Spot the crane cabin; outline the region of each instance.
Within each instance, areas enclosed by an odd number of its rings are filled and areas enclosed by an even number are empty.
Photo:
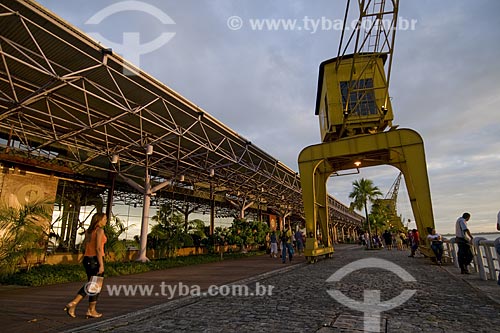
[[[388,86],[385,74],[384,65],[387,58],[386,53],[359,53],[333,58],[320,63],[315,115],[319,116],[320,130],[322,142],[331,142],[345,137],[366,134],[374,134],[383,131],[392,125],[393,115],[392,107],[388,95]]]

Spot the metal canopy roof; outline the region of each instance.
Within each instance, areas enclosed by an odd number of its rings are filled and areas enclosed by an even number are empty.
[[[286,205],[298,210],[302,209],[300,182],[298,174],[153,77],[141,71],[32,0],[0,0],[0,138],[19,141],[31,158],[42,155],[40,165],[59,174],[71,174],[106,181],[110,171],[117,172],[140,183],[144,183],[147,145],[153,145],[154,153],[147,158],[154,181],[158,181],[184,178],[184,182],[191,184],[196,190],[207,191],[211,182],[217,191],[232,196],[258,199],[270,206]],[[119,163],[111,164],[112,155],[119,155]],[[209,176],[213,168],[214,176]]]

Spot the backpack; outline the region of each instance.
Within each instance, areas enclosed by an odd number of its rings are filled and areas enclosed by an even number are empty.
[[[289,237],[287,235],[287,231],[285,231],[281,234],[281,238],[280,238],[282,242],[287,243],[289,239]]]

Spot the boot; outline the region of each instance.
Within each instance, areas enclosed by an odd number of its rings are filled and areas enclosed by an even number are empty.
[[[67,314],[69,316],[73,318],[77,317],[76,316],[75,311],[78,304],[83,298],[83,296],[78,294],[72,301],[65,306],[64,310]]]
[[[96,310],[96,301],[92,302],[89,302],[89,306],[86,314],[86,318],[100,318],[102,315],[102,313],[98,313]]]

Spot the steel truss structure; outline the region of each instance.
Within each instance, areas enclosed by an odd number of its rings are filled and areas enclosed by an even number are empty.
[[[178,188],[195,197],[209,198],[225,198],[245,204],[251,202],[267,209],[284,210],[302,216],[302,201],[299,175],[203,110],[148,74],[142,71],[32,0],[0,0],[0,138],[3,148],[0,152],[0,161],[21,164],[53,174],[67,180],[75,180],[109,186],[110,175],[117,175],[115,189],[122,192],[136,192],[129,183],[145,184],[148,169],[152,188],[167,181],[169,185],[160,191],[171,192]]]

